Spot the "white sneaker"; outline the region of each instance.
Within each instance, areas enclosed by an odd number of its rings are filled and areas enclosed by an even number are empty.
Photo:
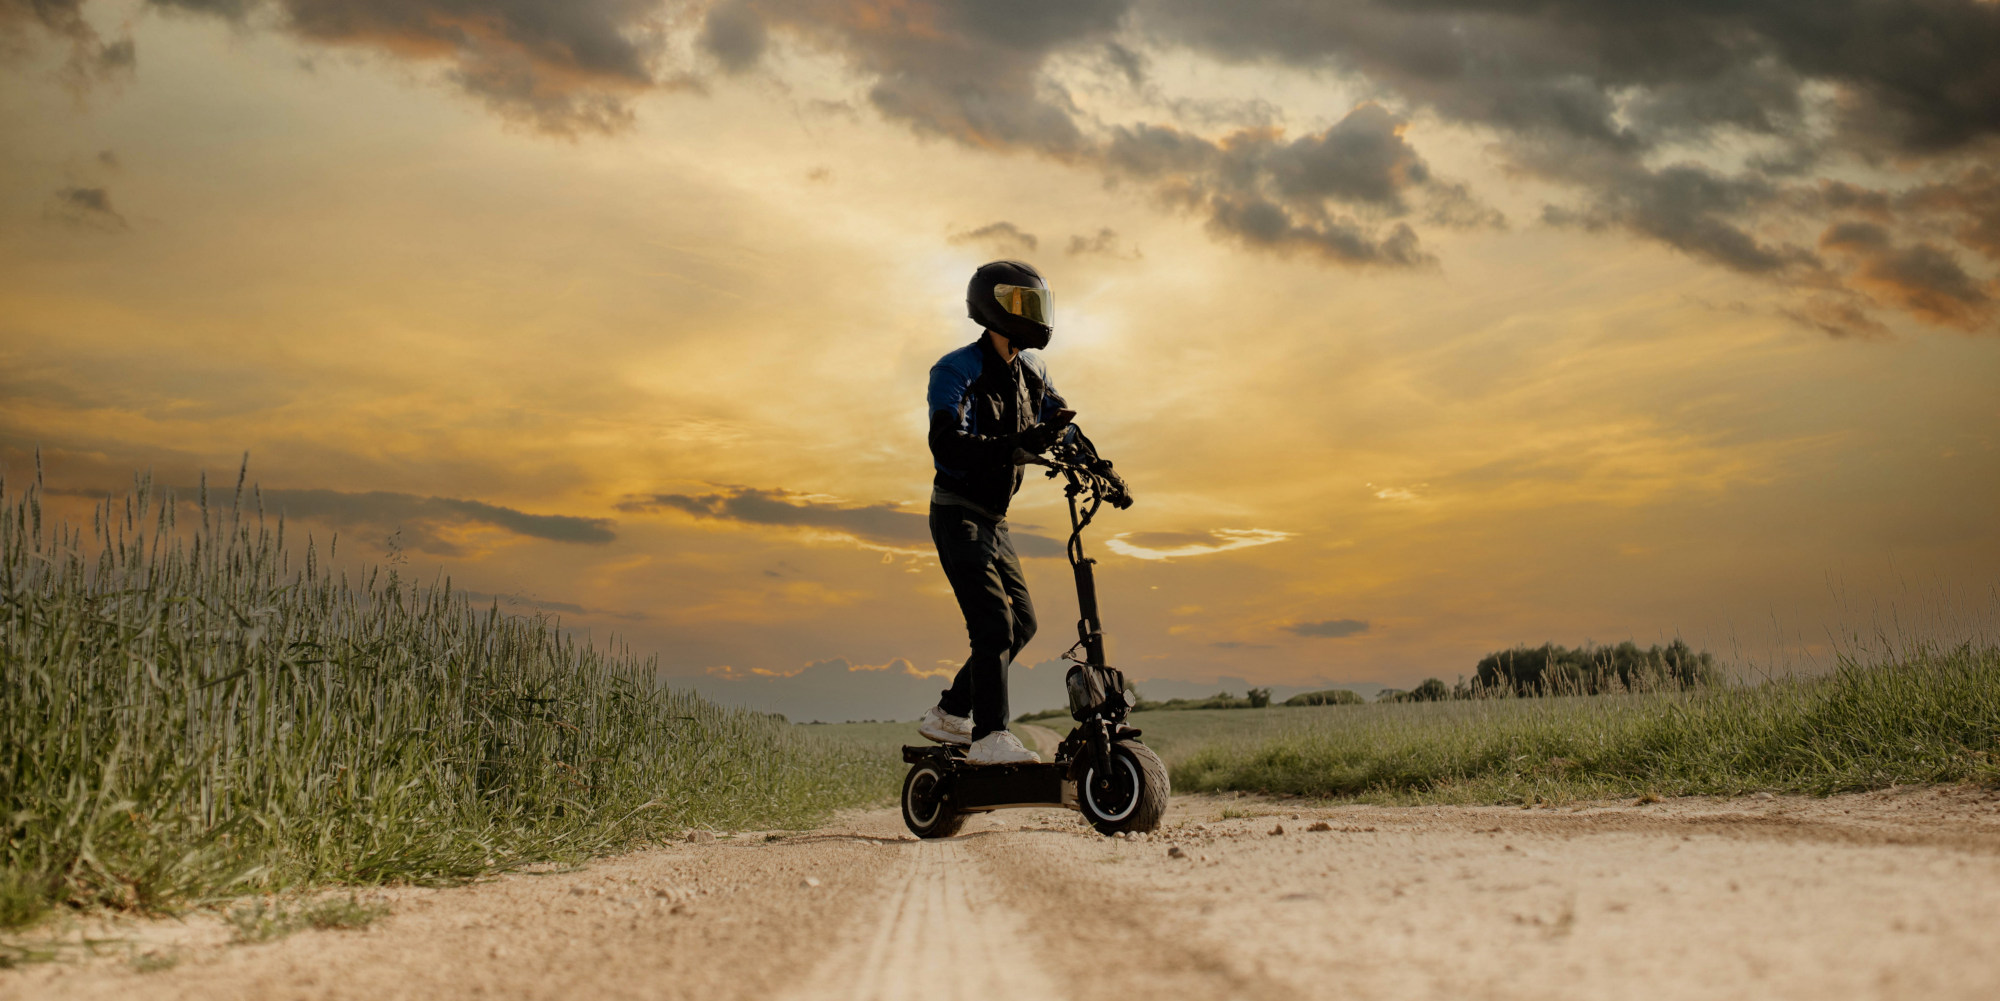
[[[1035,752],[1027,750],[1010,731],[995,731],[972,743],[963,759],[969,764],[982,765],[1039,762],[1040,758]]]
[[[971,722],[969,718],[951,715],[934,706],[920,720],[919,731],[921,736],[940,743],[966,745],[971,743]]]

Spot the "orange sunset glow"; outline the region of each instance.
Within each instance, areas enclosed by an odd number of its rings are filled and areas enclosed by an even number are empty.
[[[1033,261],[1054,293],[1050,375],[1138,499],[1091,528],[1112,658],[1149,694],[1455,679],[1489,651],[1519,644],[1687,640],[1745,671],[1821,663],[1841,636],[1991,598],[2000,556],[2000,109],[1986,49],[2000,5],[1934,3],[1936,48],[1839,62],[1779,4],[1671,15],[1672,4],[1032,2],[1028,4],[418,0],[9,0],[0,14],[0,454],[11,489],[36,469],[71,516],[145,472],[186,499],[201,479],[230,487],[241,463],[298,540],[339,536],[341,560],[382,563],[658,656],[662,672],[715,697],[808,719],[913,718],[966,655],[966,634],[927,532],[926,371],[980,332],[964,314],[966,277],[994,257]],[[1060,489],[1032,472],[1009,517],[1045,624],[1013,672],[1016,711],[1053,706],[1073,614]]]

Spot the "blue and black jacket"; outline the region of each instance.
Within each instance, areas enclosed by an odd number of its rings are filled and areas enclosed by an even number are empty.
[[[1048,421],[1068,404],[1050,383],[1040,352],[1024,351],[1008,362],[983,338],[944,356],[930,369],[927,399],[930,417],[929,445],[934,460],[936,489],[995,517],[1004,517],[1012,497],[1023,481],[1022,468],[1013,462],[1014,438],[1022,431]]]

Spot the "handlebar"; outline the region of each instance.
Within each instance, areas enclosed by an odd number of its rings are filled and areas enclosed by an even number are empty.
[[[1115,470],[1112,462],[1098,455],[1092,443],[1077,428],[1064,440],[1053,445],[1047,457],[1033,455],[1024,449],[1016,449],[1013,457],[1016,464],[1034,464],[1049,468],[1048,476],[1065,475],[1070,481],[1069,495],[1073,497],[1086,492],[1091,493],[1093,502],[1108,503],[1121,510],[1129,508],[1133,502],[1129,487]]]

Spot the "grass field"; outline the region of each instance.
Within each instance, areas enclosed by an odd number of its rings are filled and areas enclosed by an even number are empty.
[[[1847,661],[1825,676],[1667,694],[1479,700],[1411,705],[1375,705],[1307,710],[1222,732],[1225,721],[1150,726],[1159,713],[1135,718],[1165,749],[1176,789],[1188,791],[1233,789],[1321,797],[1355,796],[1391,801],[1496,802],[1783,791],[1820,795],[1900,784],[2000,780],[2000,646],[1966,644],[1947,649],[1917,648],[1865,662]]]
[[[1493,803],[1778,791],[1825,794],[1913,783],[2000,781],[2000,646],[1968,644],[1946,649],[1924,647],[1843,664],[1825,676],[1665,693],[1250,709],[1139,712],[1129,718],[1170,768],[1176,791],[1243,791],[1389,802]],[[915,740],[913,724],[855,724],[815,728],[893,759],[895,746]],[[1061,718],[1038,721],[1062,733],[1070,724]]]
[[[801,727],[662,687],[650,660],[577,642],[553,622],[473,607],[444,581],[416,586],[387,571],[350,580],[312,545],[292,549],[239,490],[228,504],[159,504],[145,488],[98,508],[90,530],[45,523],[38,488],[0,497],[0,810],[0,927],[29,923],[56,904],[160,911],[245,892],[328,884],[455,880],[535,862],[576,861],[696,827],[804,827],[834,808],[891,801],[903,769],[897,747],[918,740],[910,722]],[[1822,793],[1906,783],[2000,779],[2000,650],[1989,643],[1909,650],[1845,663],[1825,677],[1665,694],[1138,713],[1131,720],[1172,767],[1175,788],[1436,802],[1491,802],[1780,790]]]
[[[280,526],[266,524],[240,486],[228,503],[160,504],[145,487],[99,507],[90,529],[45,523],[38,486],[0,500],[0,815],[9,825],[0,853],[0,927],[29,923],[55,904],[163,911],[221,896],[318,884],[447,881],[534,862],[573,861],[698,826],[805,826],[835,807],[880,800],[900,776],[900,764],[764,715],[717,706],[659,684],[651,661],[577,642],[553,622],[474,607],[445,582],[415,586],[390,571],[351,581],[309,544],[296,567]]]

